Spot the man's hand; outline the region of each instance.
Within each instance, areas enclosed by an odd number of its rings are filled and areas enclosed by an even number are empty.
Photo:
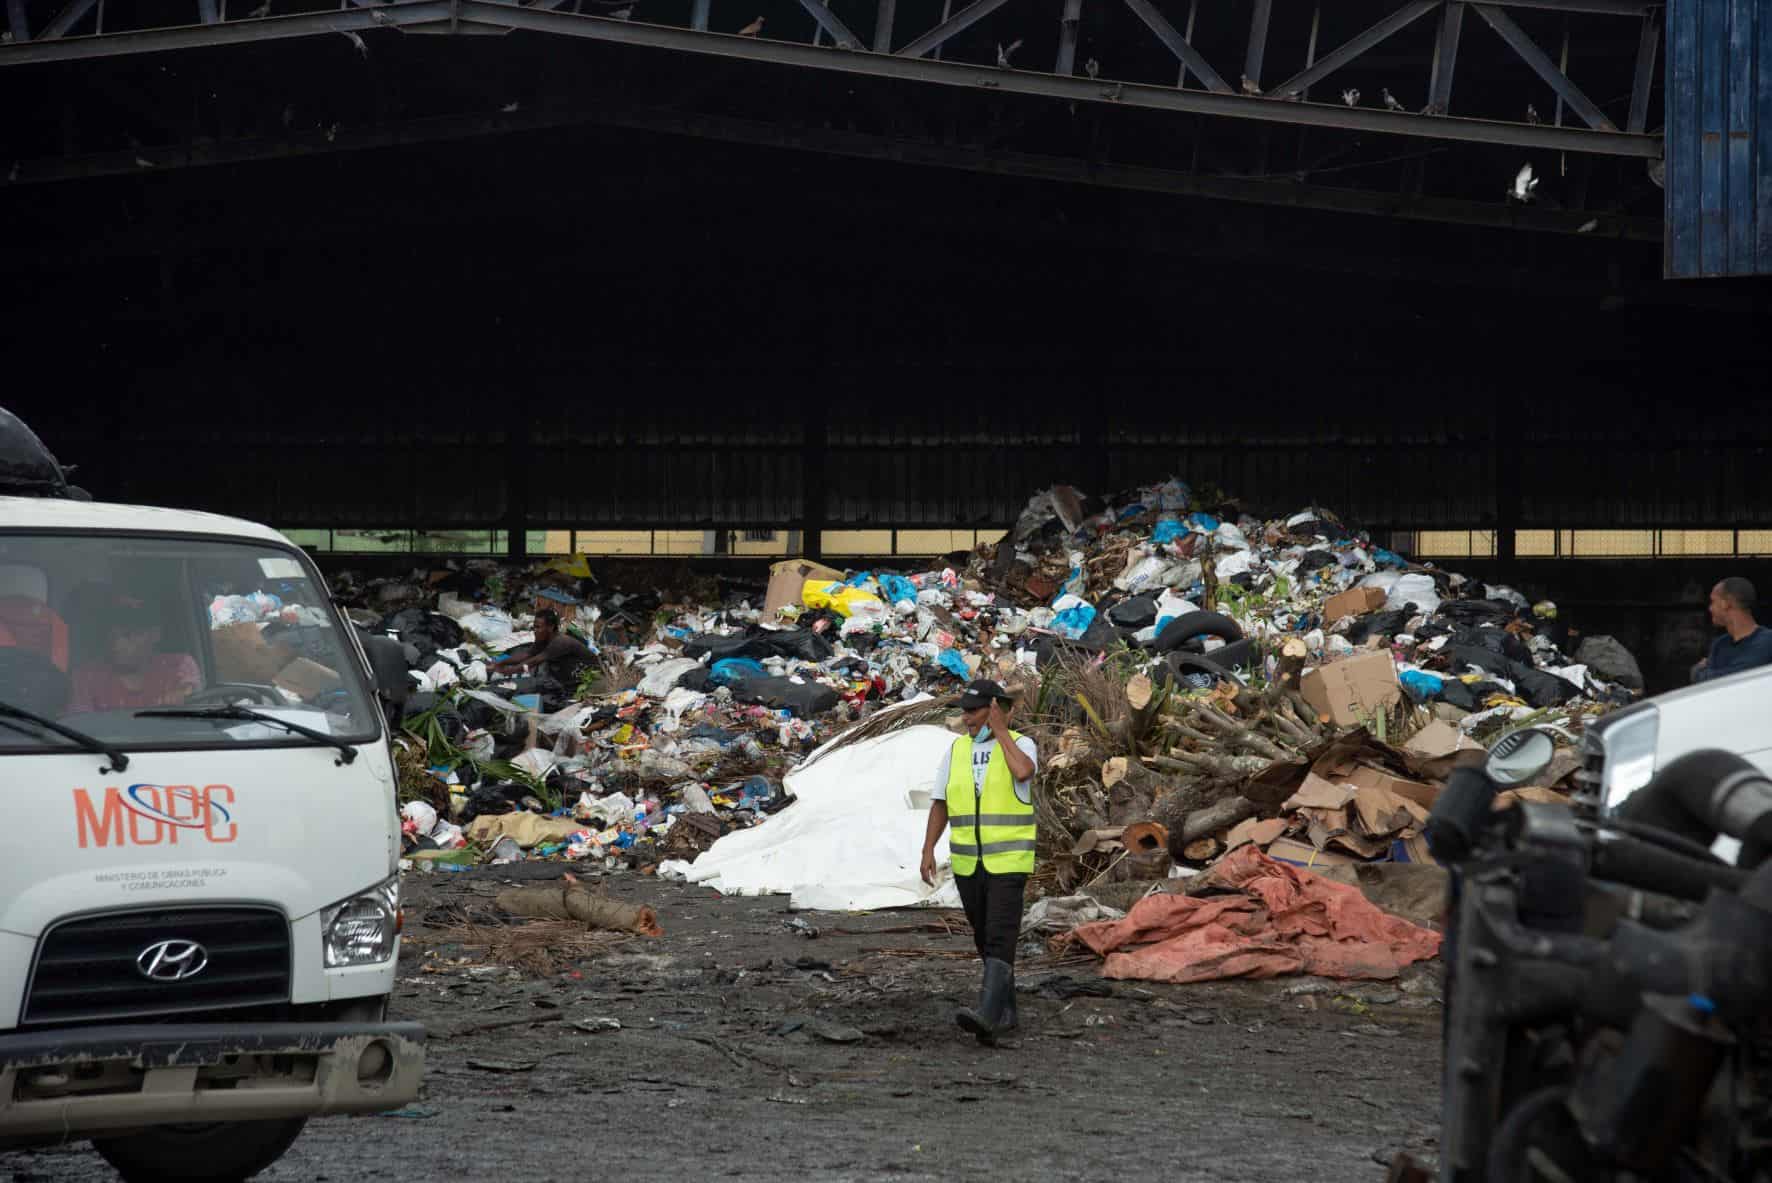
[[[925,847],[922,853],[920,867],[921,878],[930,886],[934,886],[936,879],[936,862],[933,848]]]
[[[990,705],[987,721],[992,732],[1000,738],[1007,734],[1008,728],[1008,723],[1000,700],[993,699]]]

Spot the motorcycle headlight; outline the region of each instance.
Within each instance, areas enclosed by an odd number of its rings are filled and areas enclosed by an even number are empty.
[[[1635,714],[1620,718],[1604,730],[1602,741],[1604,756],[1601,780],[1601,800],[1606,813],[1611,814],[1633,793],[1652,780],[1655,770],[1659,717],[1656,708],[1649,707]]]
[[[394,876],[364,892],[322,910],[320,918],[326,969],[373,964],[387,961],[394,955],[396,938],[399,930],[399,879]]]

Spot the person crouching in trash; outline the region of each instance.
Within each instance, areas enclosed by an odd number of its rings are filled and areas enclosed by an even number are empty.
[[[985,970],[978,1005],[956,1011],[956,1023],[986,1044],[993,1044],[998,1034],[1018,1026],[1013,966],[1027,881],[1035,866],[1036,824],[1031,788],[1038,757],[1035,741],[1009,729],[1006,716],[1014,698],[998,682],[982,679],[971,682],[959,701],[966,734],[956,739],[938,769],[920,867],[923,880],[933,886],[936,876],[935,848],[944,826],[951,825],[949,847],[956,884]]]

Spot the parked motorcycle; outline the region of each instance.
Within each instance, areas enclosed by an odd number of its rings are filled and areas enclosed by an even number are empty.
[[[1447,1183],[1772,1182],[1772,861],[1772,780],[1739,756],[1719,751],[1697,751],[1672,762],[1623,804],[1578,798],[1576,807],[1525,802],[1494,809],[1497,792],[1529,783],[1550,765],[1558,732],[1532,727],[1502,737],[1481,766],[1456,769],[1434,807],[1425,833],[1432,853],[1450,871],[1443,1045],[1444,1067],[1440,1178]],[[1739,865],[1726,865],[1708,850],[1720,833],[1742,840]]]

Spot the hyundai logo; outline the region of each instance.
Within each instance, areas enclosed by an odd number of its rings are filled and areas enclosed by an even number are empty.
[[[157,942],[146,947],[136,957],[137,970],[143,977],[160,982],[176,982],[193,977],[207,967],[207,952],[201,945],[189,940],[176,939]]]

